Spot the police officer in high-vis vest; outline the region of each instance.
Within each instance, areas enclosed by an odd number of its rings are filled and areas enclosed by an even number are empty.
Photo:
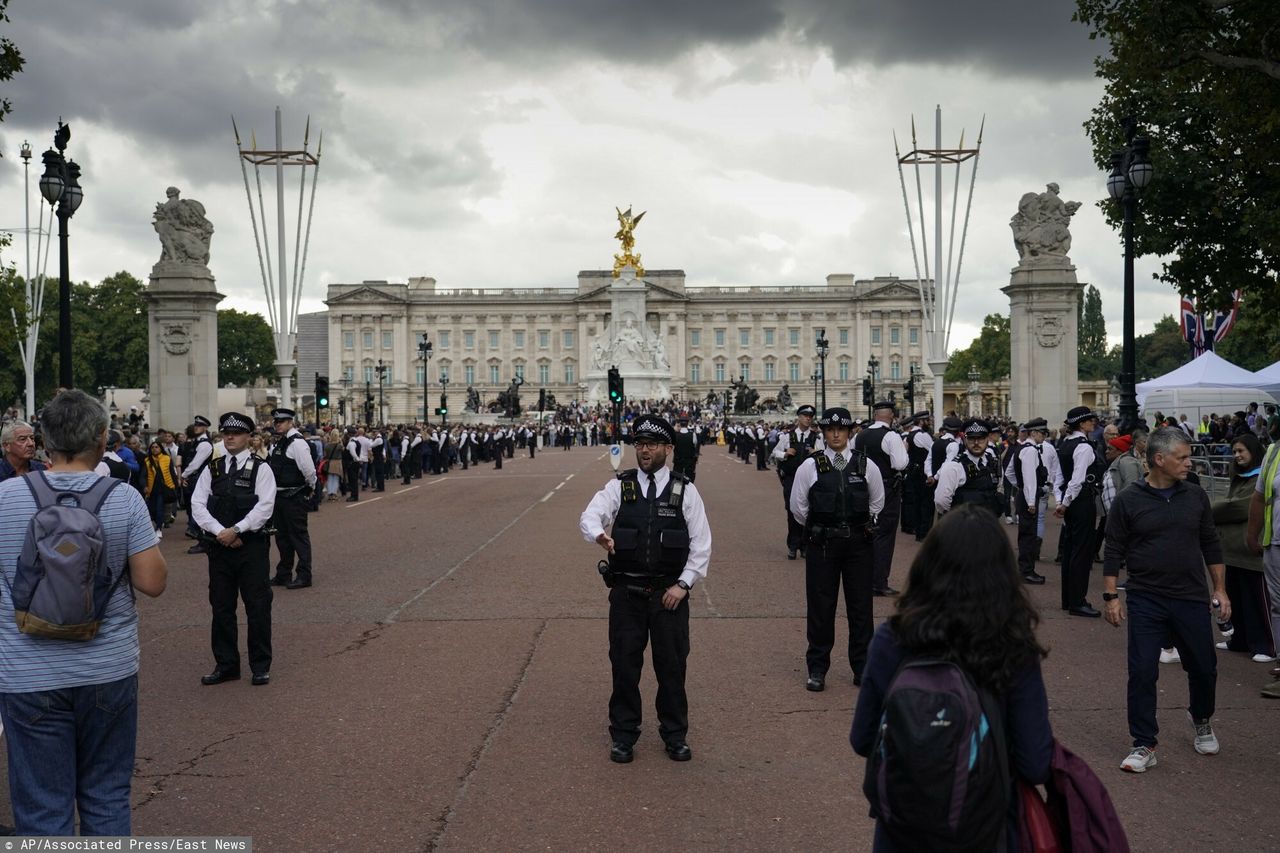
[[[835,619],[840,588],[843,584],[849,633],[848,656],[855,685],[860,685],[873,628],[872,597],[873,572],[872,549],[876,518],[884,507],[885,491],[879,469],[862,453],[851,449],[849,441],[854,421],[847,408],[827,408],[818,421],[826,448],[804,460],[797,469],[791,491],[790,512],[805,530],[807,625],[807,690],[823,691],[835,637]]]
[[[272,658],[271,631],[270,543],[268,529],[276,498],[276,482],[270,466],[249,452],[248,441],[255,424],[238,411],[222,415],[218,423],[226,453],[210,462],[198,477],[192,499],[192,515],[209,540],[209,598],[212,610],[211,638],[215,669],[200,681],[207,686],[241,678],[241,667],[237,633],[237,595],[243,598],[247,620],[247,646],[253,686],[269,684]]]
[[[636,419],[632,433],[638,468],[621,471],[594,496],[580,518],[580,530],[586,540],[601,545],[610,555],[601,570],[609,587],[609,648],[613,686],[609,703],[610,759],[621,764],[633,761],[633,747],[640,734],[642,707],[639,685],[646,646],[651,643],[653,666],[658,686],[656,704],[660,735],[672,760],[685,762],[693,756],[687,743],[688,713],[685,685],[686,661],[689,650],[689,591],[705,576],[711,552],[711,536],[700,494],[686,477],[668,470],[665,464],[675,438],[674,428],[664,419],[647,413]]]
[[[962,424],[964,450],[958,453],[955,458],[943,464],[939,472],[934,499],[936,509],[941,514],[960,504],[974,503],[999,516],[1003,515],[1003,501],[999,489],[1002,473],[1000,462],[993,449],[988,446],[990,429],[983,420],[972,418]]]
[[[277,491],[273,521],[277,531],[276,543],[280,556],[271,584],[291,589],[305,588],[312,586],[312,554],[308,526],[307,501],[316,484],[315,464],[308,443],[294,425],[295,413],[292,409],[278,408],[272,411],[274,430],[279,437],[271,450],[268,460],[276,482]],[[296,555],[297,573],[292,577]]]
[[[796,422],[793,428],[781,433],[772,454],[782,486],[785,507],[787,514],[787,544],[788,559],[794,560],[804,550],[803,527],[794,517],[790,509],[791,496],[795,475],[801,465],[814,450],[821,450],[823,446],[821,435],[812,425],[816,411],[814,407],[806,404],[797,409]]]

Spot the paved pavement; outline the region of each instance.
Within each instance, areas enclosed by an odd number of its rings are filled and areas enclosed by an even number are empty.
[[[611,850],[615,849],[786,850],[870,849],[871,825],[860,789],[863,765],[846,740],[856,693],[848,673],[834,667],[825,693],[805,692],[803,564],[785,560],[781,493],[775,475],[735,461],[721,448],[708,448],[698,471],[715,540],[709,578],[694,590],[690,683],[692,763],[667,760],[652,717],[653,677],[642,684],[648,717],[634,764],[608,762],[606,593],[593,568],[602,553],[577,535],[577,516],[611,471],[601,447],[518,455],[499,472],[484,466],[365,495],[358,504],[330,503],[310,519],[317,557],[315,588],[275,593],[273,684],[259,689],[245,681],[203,688],[197,679],[211,669],[205,560],[187,555],[178,529],[162,544],[170,566],[169,590],[159,600],[140,600],[143,652],[134,828],[144,835],[251,835],[261,850]],[[1257,696],[1267,668],[1234,653],[1221,655],[1216,726],[1224,751],[1214,758],[1196,755],[1184,715],[1186,682],[1177,666],[1162,668],[1160,766],[1143,776],[1122,775],[1117,766],[1127,751],[1123,631],[1059,612],[1055,565],[1041,566],[1051,581],[1033,594],[1045,608],[1042,637],[1053,649],[1044,666],[1055,734],[1097,769],[1121,811],[1135,850],[1280,850],[1274,805],[1280,792],[1280,705]],[[902,537],[892,581],[901,587],[915,544]],[[876,599],[877,618],[887,615],[892,602]]]

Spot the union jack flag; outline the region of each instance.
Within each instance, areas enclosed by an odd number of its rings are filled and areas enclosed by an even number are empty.
[[[1180,301],[1181,330],[1184,338],[1191,346],[1193,357],[1199,357],[1206,350],[1206,339],[1203,319],[1191,299],[1184,296]]]
[[[1227,311],[1214,313],[1213,340],[1215,344],[1222,341],[1233,328],[1238,315],[1241,297],[1241,290],[1236,290],[1233,294],[1233,302],[1231,308]]]

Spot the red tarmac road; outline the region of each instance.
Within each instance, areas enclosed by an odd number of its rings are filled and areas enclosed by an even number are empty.
[[[606,591],[593,568],[603,552],[577,534],[578,514],[611,473],[603,447],[520,453],[497,472],[488,465],[365,494],[358,504],[330,503],[311,518],[316,586],[275,593],[272,684],[254,689],[247,680],[203,688],[198,678],[211,669],[205,559],[188,555],[177,524],[162,545],[169,563],[169,588],[159,600],[140,600],[143,652],[133,831],[140,835],[249,835],[259,850],[806,850],[869,849],[872,825],[860,789],[863,765],[847,742],[856,689],[838,664],[821,694],[805,692],[803,563],[785,560],[785,521],[777,478],[711,447],[697,471],[715,541],[709,577],[694,590],[689,673],[691,763],[670,762],[655,731],[652,675],[642,685],[648,718],[632,765],[608,761]],[[1055,734],[1092,764],[1111,791],[1135,850],[1279,850],[1280,704],[1258,697],[1268,667],[1231,653],[1220,653],[1216,726],[1223,752],[1212,758],[1195,754],[1185,716],[1186,680],[1178,666],[1162,667],[1160,766],[1139,777],[1117,769],[1127,750],[1124,631],[1059,612],[1057,566],[1043,564],[1050,581],[1032,593],[1045,610],[1041,634],[1053,651],[1044,665]],[[900,536],[892,583],[901,588],[916,543]],[[1100,573],[1094,572],[1090,597],[1100,606]],[[888,614],[892,601],[876,599],[877,619]],[[1051,521],[1050,556],[1058,523]]]

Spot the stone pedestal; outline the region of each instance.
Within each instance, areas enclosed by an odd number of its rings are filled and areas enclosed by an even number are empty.
[[[207,266],[163,261],[154,265],[148,286],[143,295],[148,307],[150,423],[152,427],[180,430],[191,424],[195,414],[204,415],[216,424],[220,412],[216,411],[218,382],[217,304],[225,297],[216,291],[213,276]]]
[[[611,366],[617,366],[624,382],[624,393],[628,399],[663,399],[671,397],[672,373],[660,327],[656,332],[646,325],[646,286],[633,267],[624,267],[610,287],[611,307],[611,321],[603,336],[590,344],[588,351],[588,368],[584,376],[585,398],[589,403],[608,403],[607,373]]]
[[[1034,417],[1044,417],[1052,428],[1061,424],[1068,409],[1080,403],[1077,377],[1078,363],[1078,312],[1085,284],[1077,281],[1075,268],[1064,255],[1050,262],[1019,266],[1013,269],[1010,284],[1002,289],[1010,298],[1011,318],[1011,386],[1010,415],[1020,423]]]

